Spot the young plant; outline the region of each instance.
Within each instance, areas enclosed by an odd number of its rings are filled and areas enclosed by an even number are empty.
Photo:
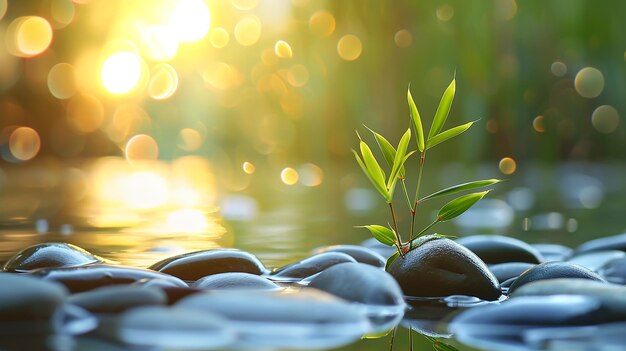
[[[423,237],[428,231],[438,223],[448,221],[462,214],[486,195],[490,190],[466,194],[453,199],[440,208],[436,217],[432,222],[416,232],[416,216],[418,208],[423,202],[445,196],[492,185],[501,181],[497,179],[479,180],[452,186],[435,192],[426,196],[420,197],[420,188],[427,151],[436,146],[468,130],[476,122],[470,122],[443,131],[443,128],[451,107],[456,88],[454,78],[443,94],[427,135],[425,136],[420,115],[410,92],[410,86],[407,90],[407,98],[410,114],[410,126],[403,135],[396,148],[380,134],[368,128],[372,134],[386,162],[389,172],[387,176],[371,149],[358,133],[360,156],[357,151],[352,150],[359,165],[376,190],[386,202],[390,210],[391,218],[391,223],[386,226],[373,224],[358,227],[368,229],[375,238],[383,244],[396,247],[396,252],[388,259],[387,266],[400,256],[404,257],[406,253],[424,243],[441,235],[437,234],[433,236]],[[403,240],[396,218],[396,211],[393,204],[394,192],[399,181],[411,219],[408,240]],[[407,188],[406,177],[407,161],[413,154],[420,152],[417,170],[417,181],[414,195],[411,199]],[[416,136],[417,150],[408,151],[413,129]]]

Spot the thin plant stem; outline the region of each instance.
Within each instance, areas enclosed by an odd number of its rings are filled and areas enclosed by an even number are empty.
[[[401,256],[404,257],[404,253],[402,251],[402,242],[398,228],[397,221],[395,215],[395,213],[392,202],[389,202],[389,206],[392,218],[392,222],[396,237],[396,246]]]
[[[411,238],[411,239],[409,242],[409,250],[413,249],[412,248],[413,240],[418,238],[422,235],[429,229],[431,228],[438,223],[439,223],[439,219],[437,219],[424,228],[417,234],[415,238]]]
[[[420,160],[420,164],[417,183],[416,188],[414,200],[414,204],[411,210],[411,217],[410,240],[412,240],[414,231],[416,212],[417,214],[417,208],[419,204],[419,192],[421,184],[422,177],[425,160],[425,151],[421,153]]]
[[[413,351],[413,338],[412,327],[410,327],[409,330],[409,343],[410,351]]]
[[[403,176],[401,179],[401,183],[403,190],[407,203],[408,207],[411,212],[413,211],[412,208],[411,202],[409,196],[406,185],[405,179]]]
[[[389,351],[391,351],[393,350],[393,346],[395,337],[397,331],[397,327],[394,327],[392,332],[391,335],[389,347]]]

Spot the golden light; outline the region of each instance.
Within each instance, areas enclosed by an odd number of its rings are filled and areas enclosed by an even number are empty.
[[[311,187],[319,186],[323,181],[323,171],[320,167],[316,165],[311,163],[303,164],[299,169],[299,177],[300,183],[306,186]]]
[[[210,64],[204,71],[202,76],[204,81],[214,88],[221,90],[226,90],[234,86],[238,83],[238,74],[234,67],[226,63],[220,62],[215,62]]]
[[[194,42],[203,38],[209,32],[211,18],[209,10],[205,2],[201,0],[179,0],[179,1],[170,19],[169,25],[170,29],[174,32],[179,42]]]
[[[53,36],[52,28],[49,22],[44,18],[36,16],[17,17],[12,21],[7,30],[6,37],[6,43],[8,51],[15,56],[24,57],[32,57],[43,53],[51,44]]]
[[[132,164],[139,161],[148,161],[157,160],[159,151],[157,142],[149,135],[139,134],[132,137],[127,143],[125,149],[125,156],[128,162]]]
[[[71,0],[52,0],[51,5],[50,3],[51,16],[53,20],[53,26],[55,29],[59,29],[63,28],[72,22],[74,18],[75,14],[75,9],[74,5]]]
[[[234,34],[235,38],[240,45],[245,46],[249,46],[253,45],[257,43],[261,35],[262,30],[262,26],[261,22],[259,18],[253,15],[249,15],[236,22]]]
[[[136,53],[128,51],[122,51],[111,54],[103,63],[101,71],[101,80],[106,90],[113,94],[125,94],[130,92],[140,83],[142,67],[141,59]]]
[[[34,129],[27,127],[19,127],[12,132],[9,138],[9,149],[12,155],[17,159],[23,161],[28,161],[36,156],[40,149],[41,143],[39,135]]]
[[[615,108],[609,105],[602,105],[595,109],[591,116],[592,124],[596,130],[600,132],[605,134],[609,134],[615,131],[619,125],[620,120],[620,116]]]
[[[451,5],[447,4],[446,4],[439,6],[436,11],[436,15],[438,20],[443,21],[449,21],[453,18],[454,14],[454,9]]]
[[[603,90],[604,86],[604,78],[602,73],[598,69],[591,67],[585,67],[578,72],[575,78],[575,88],[578,93],[583,97],[589,98],[593,98],[599,96]]]
[[[174,68],[168,64],[160,64],[154,67],[152,76],[148,86],[148,95],[155,100],[163,100],[172,96],[176,91],[178,87],[178,75]]]
[[[209,227],[207,216],[203,211],[196,209],[183,208],[169,213],[167,216],[167,226],[171,232],[178,233],[201,233],[206,232]]]
[[[254,9],[257,5],[258,4],[258,0],[231,0],[232,4],[236,9],[241,10],[250,10]]]
[[[7,9],[7,0],[0,0],[0,21],[3,18],[6,13]]]
[[[136,134],[140,131],[150,130],[151,124],[151,118],[140,106],[133,104],[123,104],[116,108],[112,118],[111,122],[107,131],[110,139],[116,142],[122,142],[127,139],[132,135]]]
[[[302,87],[308,82],[309,78],[309,73],[306,67],[302,65],[298,64],[290,68],[287,75],[287,79],[290,84],[295,87]]]
[[[164,205],[167,201],[169,194],[169,188],[167,180],[161,175],[157,173],[148,171],[143,171],[124,176],[118,179],[118,186],[124,203],[130,207],[136,209],[146,209],[155,208]]]
[[[397,46],[401,48],[406,48],[410,46],[412,44],[413,38],[412,34],[407,30],[406,29],[402,29],[402,30],[397,31],[394,36],[394,41]]]
[[[326,36],[330,36],[335,30],[336,26],[336,22],[334,16],[329,12],[324,10],[320,10],[311,15],[309,22],[309,26],[311,31],[319,35]]]
[[[287,59],[291,59],[293,56],[293,52],[291,47],[287,42],[283,40],[280,40],[275,43],[274,48],[274,52],[278,57]]]
[[[505,157],[500,160],[499,164],[499,168],[502,173],[506,175],[508,175],[512,174],[516,171],[517,165],[514,159],[513,159],[509,157]]]
[[[255,165],[247,161],[243,163],[242,166],[243,171],[247,174],[252,174],[254,173],[256,169]]]
[[[77,89],[75,75],[75,70],[73,66],[67,63],[59,63],[52,67],[49,72],[47,81],[49,90],[53,96],[59,99],[69,99],[75,94]]]
[[[212,30],[211,31],[209,35],[209,40],[212,46],[219,49],[224,47],[229,43],[230,39],[229,33],[223,28],[219,27]]]
[[[98,98],[92,95],[84,93],[73,95],[67,106],[66,115],[69,124],[77,131],[81,133],[91,133],[100,127],[104,120],[104,107]]]
[[[533,121],[533,129],[537,132],[542,133],[545,131],[544,124],[544,116],[540,115],[536,117],[535,117]]]
[[[189,128],[184,128],[179,132],[179,137],[177,142],[177,146],[181,149],[185,151],[193,151],[197,150],[201,147],[203,140],[202,136],[200,134],[197,130]]]
[[[167,61],[171,60],[176,56],[179,47],[179,43],[173,32],[166,26],[162,25],[155,25],[146,27],[140,26],[139,28],[141,36],[142,51],[146,57],[156,61]]]
[[[337,45],[337,52],[341,58],[347,61],[353,61],[359,58],[362,52],[362,44],[360,39],[356,35],[348,34],[340,38]]]
[[[284,168],[281,172],[281,180],[284,184],[289,185],[293,185],[297,183],[299,178],[299,174],[298,173],[295,169],[288,167]]]

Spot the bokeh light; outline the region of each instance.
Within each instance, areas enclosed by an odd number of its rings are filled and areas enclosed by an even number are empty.
[[[66,116],[69,123],[75,130],[81,133],[90,133],[98,129],[102,124],[104,120],[104,108],[100,100],[96,96],[85,93],[75,95],[71,98],[67,106]]]
[[[309,72],[305,66],[299,64],[295,65],[289,69],[287,79],[290,84],[295,87],[302,87],[308,82],[309,78]]]
[[[506,175],[510,175],[514,173],[516,171],[517,167],[516,161],[512,158],[508,157],[505,157],[500,160],[499,164],[499,168],[502,173]]]
[[[294,169],[290,167],[287,167],[282,170],[280,175],[281,179],[282,182],[287,185],[293,185],[297,183],[299,178],[299,176],[298,172]]]
[[[401,48],[406,48],[410,46],[411,46],[413,39],[412,33],[405,29],[404,29],[397,31],[394,36],[394,41],[397,46]]]
[[[6,13],[8,5],[7,2],[9,0],[0,0],[0,20],[3,18]]]
[[[261,22],[257,16],[252,15],[248,15],[237,22],[235,26],[234,32],[235,38],[240,45],[245,46],[249,46],[253,45],[257,43],[261,35],[262,30],[262,26]]]
[[[10,53],[16,56],[23,57],[32,57],[43,53],[51,44],[53,37],[53,32],[50,23],[44,18],[36,16],[17,17],[12,21],[7,30],[6,41],[7,48]]]
[[[567,67],[565,63],[558,61],[554,61],[551,66],[551,73],[557,77],[561,77],[564,76],[567,72]]]
[[[19,127],[12,131],[9,140],[9,149],[13,157],[21,161],[28,161],[35,157],[40,150],[41,142],[39,135],[34,129],[27,127]]]
[[[604,77],[602,73],[597,69],[593,67],[585,67],[578,72],[575,78],[575,86],[576,90],[582,97],[589,98],[594,98],[600,95],[604,88]]]
[[[180,132],[178,137],[177,146],[181,149],[185,151],[194,151],[199,149],[202,145],[203,139],[201,134],[197,130],[190,128],[183,128]]]
[[[306,186],[311,187],[319,186],[323,181],[324,176],[323,171],[320,167],[312,163],[308,163],[301,166],[298,170],[300,183]]]
[[[159,150],[158,145],[154,138],[148,135],[143,134],[139,134],[132,137],[127,143],[125,149],[125,155],[128,162],[132,164],[137,162],[144,161],[152,161],[158,159]]]
[[[209,41],[211,42],[212,46],[219,49],[219,48],[223,48],[228,44],[230,40],[230,36],[229,33],[223,28],[219,27],[212,30],[211,31],[209,35]]]
[[[222,62],[215,62],[208,65],[208,67],[204,71],[202,76],[205,82],[209,84],[209,86],[219,90],[226,90],[231,88],[237,84],[239,77],[238,73],[234,67],[226,63]]]
[[[193,42],[201,39],[209,32],[211,18],[209,10],[206,4],[201,0],[179,0],[170,20],[169,29],[173,31],[180,42]]]
[[[231,0],[232,5],[237,9],[240,10],[245,11],[254,9],[258,4],[258,0]]]
[[[243,163],[242,166],[243,171],[247,174],[254,174],[254,173],[256,169],[255,165],[250,162],[247,161]]]
[[[101,71],[101,80],[106,90],[114,94],[125,94],[130,92],[140,83],[142,67],[141,59],[136,53],[127,51],[121,51],[113,54],[104,61]]]
[[[148,87],[148,95],[155,100],[163,100],[171,97],[176,91],[178,87],[178,75],[175,69],[170,64],[160,64],[154,67]]]
[[[67,63],[58,63],[49,70],[47,82],[48,82],[48,89],[53,96],[59,99],[69,99],[76,93],[77,89],[75,75],[75,70],[73,66]]]
[[[363,49],[361,41],[356,35],[348,34],[340,38],[337,45],[337,52],[341,58],[347,61],[354,61],[360,57]]]
[[[613,106],[607,105],[602,105],[597,108],[593,111],[591,120],[593,125],[596,130],[600,132],[605,134],[609,134],[615,131],[619,125],[620,119],[619,113]]]
[[[293,52],[291,46],[287,42],[283,40],[280,40],[275,43],[274,48],[275,55],[281,58],[289,59],[293,57]]]
[[[326,36],[330,36],[335,30],[336,26],[336,22],[334,16],[329,12],[324,10],[320,10],[311,15],[309,22],[309,26],[312,32],[319,35]]]
[[[56,29],[60,29],[65,27],[70,24],[73,20],[75,15],[75,9],[74,5],[71,0],[52,0],[50,6],[51,15],[53,22],[53,27]]]
[[[446,22],[446,21],[450,21],[454,16],[454,9],[451,5],[447,4],[443,4],[438,7],[436,11],[436,16],[438,20]]]
[[[516,14],[518,10],[518,6],[516,0],[498,0],[495,2],[496,8],[496,18],[501,21],[508,21],[512,19]]]
[[[541,133],[545,132],[544,121],[544,116],[540,115],[536,117],[535,117],[532,124],[533,126],[533,128],[536,132]]]

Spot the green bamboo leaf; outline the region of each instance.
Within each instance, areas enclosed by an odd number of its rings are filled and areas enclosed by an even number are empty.
[[[461,134],[471,127],[476,121],[473,121],[450,129],[449,129],[434,136],[428,139],[426,148],[427,150],[445,141]]]
[[[390,169],[393,165],[393,160],[395,156],[396,150],[391,144],[388,140],[378,133],[366,126],[365,126],[374,136],[379,147]]]
[[[390,246],[395,246],[395,236],[396,238],[395,232],[391,229],[383,226],[377,225],[365,225],[363,226],[357,226],[357,228],[364,228],[368,229],[373,236],[381,243]]]
[[[425,197],[419,200],[421,202],[426,200],[435,198],[456,193],[477,188],[483,187],[495,184],[502,180],[496,179],[487,179],[485,180],[481,180],[455,185],[445,189],[440,190]]]
[[[490,190],[486,191],[468,194],[457,198],[449,202],[440,209],[438,213],[438,221],[447,221],[456,217],[460,215],[466,211],[472,206],[486,195]]]
[[[365,165],[370,178],[377,188],[381,193],[387,202],[391,201],[390,196],[385,183],[385,175],[383,171],[368,145],[364,141],[360,141],[360,145],[361,153]]]
[[[443,236],[439,234],[428,234],[430,235],[426,235],[413,239],[411,242],[411,249],[414,249],[420,246],[429,241],[441,238]]]
[[[374,186],[377,191],[383,196],[383,198],[387,199],[388,195],[389,195],[387,189],[383,186],[382,186],[373,179],[371,175],[363,161],[355,150],[352,150],[359,165],[364,173]]]
[[[393,198],[393,194],[395,190],[396,185],[399,178],[400,172],[398,172],[398,176],[394,177],[395,178],[390,178],[391,181],[389,185],[388,184],[388,189],[390,197]],[[414,154],[416,151],[414,150],[405,155],[405,156],[400,165],[404,165],[410,156]],[[399,168],[402,169],[403,167]]]
[[[389,270],[388,269],[390,266],[400,255],[399,251],[396,250],[393,255],[388,258],[385,266],[385,270]]]
[[[411,136],[411,130],[409,127],[404,134],[399,142],[396,154],[395,154],[392,168],[389,179],[387,183],[388,189],[393,181],[395,181],[402,166],[404,165],[406,153]]]
[[[418,148],[422,153],[425,149],[424,136],[421,118],[418,111],[410,91],[410,86],[407,90],[407,98],[410,109],[410,114],[413,125],[416,131],[417,137],[416,137]]]
[[[454,78],[445,91],[441,99],[434,118],[429,133],[428,138],[429,140],[436,135],[440,133],[446,120],[450,110],[452,102],[454,98],[456,86],[455,84],[455,80]]]

